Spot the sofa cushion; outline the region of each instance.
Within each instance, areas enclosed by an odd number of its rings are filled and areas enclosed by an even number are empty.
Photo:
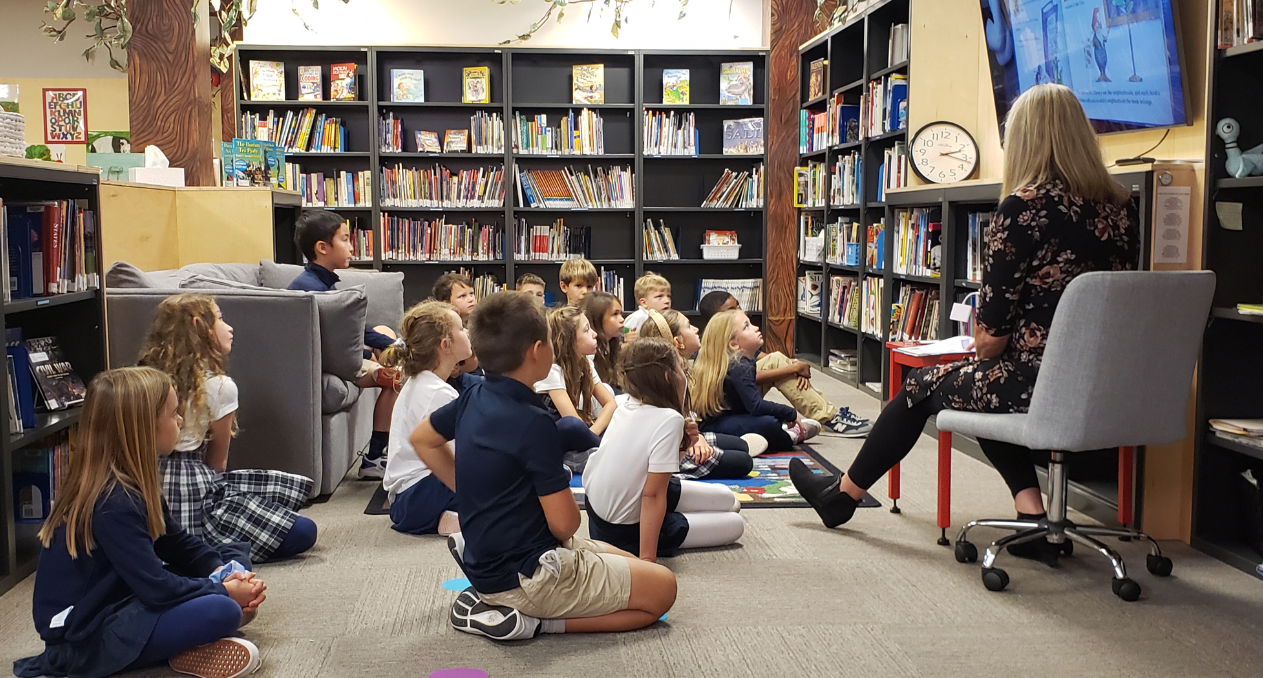
[[[399,327],[403,314],[403,272],[391,272],[367,271],[356,269],[345,269],[337,272],[340,279],[337,290],[352,286],[364,286],[368,299],[368,309],[366,315],[367,327],[382,325],[395,329]],[[260,264],[259,284],[264,287],[284,289],[303,271],[303,267],[290,264],[278,264],[270,260],[262,260]]]
[[[363,358],[365,315],[367,308],[367,298],[362,287],[351,288],[326,292],[308,292],[316,299],[319,318],[322,372],[328,373],[349,381],[355,381],[362,366]]]
[[[345,380],[328,373],[321,373],[321,411],[323,415],[333,414],[350,410],[360,396],[363,389],[357,386],[353,382]]]
[[[198,274],[194,274],[180,282],[179,287],[182,289],[198,289],[205,290],[226,289],[263,290],[259,286],[225,279],[216,278]]]
[[[231,263],[227,264],[205,263],[194,263],[182,267],[179,271],[189,274],[194,274],[216,279],[232,281],[249,285],[255,287],[259,286],[259,267],[252,264]]]
[[[105,280],[107,288],[117,288],[140,289],[157,287],[156,281],[146,273],[126,262],[117,261],[107,269]]]

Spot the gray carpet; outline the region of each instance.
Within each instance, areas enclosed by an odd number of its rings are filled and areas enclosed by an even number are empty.
[[[1164,544],[1175,561],[1175,576],[1161,581],[1147,574],[1140,544],[1118,544],[1144,594],[1131,605],[1112,596],[1105,561],[1080,551],[1056,570],[1008,557],[1000,560],[1013,579],[1008,590],[997,595],[982,588],[977,565],[957,565],[949,549],[935,545],[935,443],[925,436],[904,465],[902,515],[867,508],[842,529],[826,530],[808,508],[746,512],[747,531],[739,545],[664,560],[678,575],[680,596],[667,621],[640,632],[600,636],[552,636],[505,646],[451,630],[446,619],[454,594],[439,587],[441,581],[461,575],[438,537],[410,537],[390,531],[387,517],[362,515],[373,485],[346,480],[329,501],[304,512],[321,526],[320,542],[306,558],[260,568],[271,590],[259,618],[244,634],[260,646],[266,664],[257,676],[421,678],[440,668],[476,667],[498,677],[650,678],[660,676],[855,676],[859,677],[996,675],[1053,676],[1259,676],[1263,621],[1263,583],[1182,545]],[[985,465],[957,452],[954,461],[954,521],[1010,515],[1012,507],[1001,479]],[[31,578],[0,598],[0,638],[4,638],[3,658],[16,658],[41,648],[30,621]],[[877,415],[877,401],[827,378],[815,378],[830,397],[868,417]],[[844,469],[861,442],[825,436],[816,447]],[[133,676],[164,676],[171,672],[153,669]],[[873,494],[887,502],[883,480]]]

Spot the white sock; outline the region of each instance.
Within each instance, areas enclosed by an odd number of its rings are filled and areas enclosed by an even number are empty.
[[[540,619],[540,634],[560,634],[565,633],[565,619]]]
[[[688,480],[682,480],[680,498],[675,511],[682,513],[729,512],[733,511],[733,504],[735,496],[727,485]]]
[[[689,529],[680,549],[723,546],[734,543],[743,535],[745,522],[740,514],[728,512],[718,513],[690,513],[684,514],[689,524]]]

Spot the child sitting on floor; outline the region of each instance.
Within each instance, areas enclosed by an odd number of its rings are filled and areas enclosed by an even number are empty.
[[[238,400],[237,384],[225,373],[225,361],[232,348],[233,332],[212,297],[202,294],[181,294],[166,298],[159,304],[154,321],[139,356],[138,364],[158,369],[172,377],[183,419],[180,435],[172,453],[163,457],[160,464],[162,487],[172,516],[182,528],[211,545],[243,541],[251,544],[251,559],[258,564],[272,558],[290,558],[308,550],[315,544],[317,533],[315,522],[296,513],[308,501],[314,482],[307,477],[273,470],[227,470],[230,443],[234,432]]]
[[[446,273],[439,277],[432,287],[432,296],[436,300],[450,304],[457,312],[463,323],[467,323],[469,316],[477,302],[475,291],[468,277],[461,273]],[[470,355],[460,361],[452,374],[445,379],[458,393],[462,392],[478,379],[482,378],[483,374],[476,355]]]
[[[405,378],[392,418],[391,444],[383,484],[389,495],[392,526],[397,531],[413,534],[437,533],[445,536],[459,531],[455,495],[437,479],[419,458],[408,440],[408,435],[429,414],[458,397],[458,391],[446,382],[445,375],[450,375],[460,361],[469,357],[472,353],[467,332],[455,308],[441,301],[427,301],[416,305],[407,311],[401,323],[404,346],[389,347],[381,356],[384,364],[400,368]]]
[[[353,253],[347,222],[335,213],[325,210],[309,210],[304,212],[295,223],[294,242],[307,260],[304,272],[291,282],[288,289],[306,291],[330,291],[340,281],[334,270],[349,269]],[[368,356],[395,343],[396,338],[393,329],[383,326],[365,329],[365,344],[368,349],[355,384],[361,388],[381,387],[381,391],[374,407],[373,430],[368,449],[361,461],[358,474],[361,479],[380,479],[384,473],[390,426],[390,417],[400,385],[398,371],[383,368]]]
[[[597,332],[597,348],[593,360],[596,373],[601,380],[613,388],[618,388],[616,369],[619,353],[623,340],[623,327],[622,304],[614,295],[600,291],[590,292],[585,298],[581,306],[591,328]]]
[[[560,267],[559,278],[561,291],[566,296],[565,305],[572,306],[577,306],[587,294],[595,289],[599,279],[597,271],[591,262],[583,258],[567,259]]]
[[[515,290],[528,293],[536,297],[538,302],[542,305],[544,304],[546,287],[544,280],[537,275],[532,273],[524,273],[516,280]]]
[[[637,310],[625,318],[624,326],[628,331],[627,341],[631,341],[636,338],[641,327],[647,318],[649,310],[665,311],[671,307],[671,287],[670,282],[660,275],[652,272],[647,272],[635,281],[634,292],[639,306]]]
[[[866,437],[871,429],[871,422],[856,415],[847,407],[837,408],[810,382],[811,368],[809,363],[788,358],[783,353],[761,351],[756,357],[756,382],[763,395],[775,387],[802,416],[819,422],[843,437],[858,438]],[[699,302],[700,321],[703,328],[716,313],[732,310],[741,310],[737,299],[727,291],[717,290],[707,293]]]
[[[554,352],[554,363],[546,378],[534,384],[535,392],[547,395],[545,404],[558,416],[557,424],[566,457],[566,466],[576,473],[582,473],[589,452],[598,446],[616,407],[613,394],[597,374],[589,358],[595,354],[597,347],[597,336],[582,311],[573,305],[554,309],[548,316],[549,333]]]
[[[502,292],[488,296],[472,313],[470,327],[471,344],[487,369],[487,378],[423,421],[411,435],[411,442],[423,462],[456,494],[462,532],[448,538],[449,547],[473,585],[457,596],[450,619],[456,629],[500,640],[526,639],[541,633],[603,632],[633,630],[651,625],[674,604],[677,583],[671,571],[604,544],[574,536],[582,522],[562,462],[557,429],[551,418],[540,409],[532,385],[546,377],[554,365],[547,324],[535,301],[522,292]],[[446,442],[460,438],[460,455],[456,458]]]
[[[158,458],[171,452],[180,436],[181,420],[177,396],[167,375],[153,368],[131,367],[101,372],[88,384],[75,453],[71,455],[61,491],[38,535],[42,545],[32,599],[34,624],[47,648],[39,655],[14,661],[13,674],[25,678],[49,675],[95,678],[169,662],[174,671],[202,676],[245,676],[259,667],[259,650],[249,641],[232,637],[244,621],[252,618],[265,598],[265,584],[250,572],[250,562],[243,549],[230,556],[244,568],[215,581],[225,564],[223,556],[186,532],[164,509],[158,470]]]
[[[820,432],[820,425],[813,420],[801,418],[792,407],[765,400],[756,385],[754,355],[763,343],[761,332],[741,310],[721,312],[710,320],[703,335],[701,347],[691,375],[692,406],[702,418],[700,430],[740,436],[749,433],[757,433],[765,438],[773,451],[787,451]]]
[[[653,562],[659,557],[672,557],[679,548],[712,547],[735,543],[744,532],[744,520],[737,511],[740,505],[727,485],[702,483],[673,476],[679,471],[685,421],[682,412],[687,381],[675,346],[664,338],[640,338],[620,356],[619,369],[626,389],[599,449],[591,456],[583,477],[590,536]]]

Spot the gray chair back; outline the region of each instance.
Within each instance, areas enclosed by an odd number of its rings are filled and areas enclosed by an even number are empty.
[[[1025,425],[1025,443],[1032,448],[1077,451],[1174,442],[1185,437],[1186,401],[1215,286],[1214,272],[1131,272],[1091,272],[1076,277],[1067,287],[1056,310]]]

